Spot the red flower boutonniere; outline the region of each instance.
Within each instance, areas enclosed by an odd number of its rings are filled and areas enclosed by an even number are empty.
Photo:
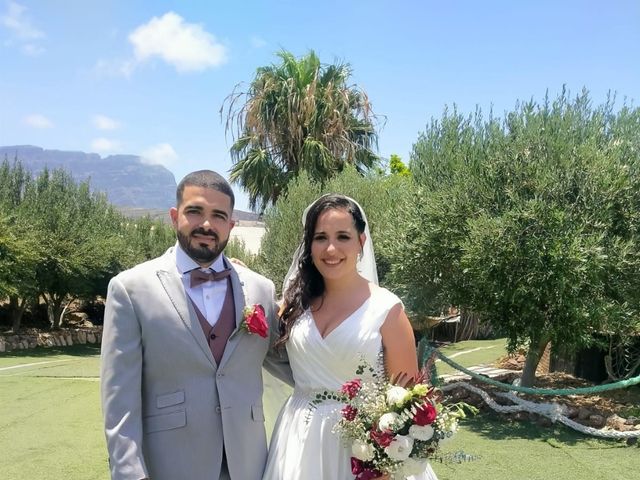
[[[257,334],[265,339],[268,334],[268,326],[264,309],[260,304],[253,304],[255,305],[245,307],[243,311],[244,320],[242,323],[242,328],[246,330],[250,334]]]

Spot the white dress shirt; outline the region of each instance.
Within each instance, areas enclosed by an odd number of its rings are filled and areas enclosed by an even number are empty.
[[[217,257],[209,268],[203,269],[190,257],[184,251],[178,243],[176,243],[175,254],[176,252],[176,263],[178,271],[182,276],[182,280],[186,293],[193,301],[211,326],[215,325],[220,315],[227,290],[228,282],[226,278],[218,281],[207,281],[193,288],[190,285],[190,271],[194,269],[199,268],[205,272],[212,270],[217,271],[221,271],[225,269],[224,261],[221,254]]]

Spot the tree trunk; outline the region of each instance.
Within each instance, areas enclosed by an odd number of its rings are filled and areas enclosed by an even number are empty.
[[[521,386],[528,387],[533,387],[535,382],[535,376],[537,367],[544,353],[546,347],[549,342],[549,338],[545,336],[538,339],[532,338],[526,358],[521,381]]]
[[[47,317],[51,327],[53,329],[59,328],[61,325],[61,317],[62,309],[61,307],[64,296],[51,295],[43,294],[43,298],[45,302],[47,309]]]
[[[27,302],[26,298],[21,298],[17,296],[10,296],[9,304],[10,310],[10,316],[12,325],[12,329],[13,333],[18,333],[21,327],[21,323],[24,313],[26,309]]]

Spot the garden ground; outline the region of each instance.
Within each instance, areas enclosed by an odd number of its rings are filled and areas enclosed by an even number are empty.
[[[38,478],[42,480],[102,480],[108,478],[106,451],[102,429],[99,402],[99,349],[94,346],[76,346],[67,348],[38,349],[0,355],[0,477],[4,480],[21,480],[25,478]],[[505,421],[490,413],[484,413],[464,421],[459,433],[447,447],[450,451],[461,450],[477,457],[474,461],[458,464],[433,464],[440,480],[507,480],[568,479],[615,480],[635,477],[640,467],[640,447],[626,446],[624,442],[595,440],[560,426],[545,428],[533,424]],[[455,360],[466,366],[493,361],[504,354],[504,343],[500,341],[463,342],[444,349],[448,356],[459,353]],[[266,411],[274,411],[289,392],[280,383],[267,376],[264,401]],[[267,429],[271,430],[274,420],[271,415],[267,420]]]

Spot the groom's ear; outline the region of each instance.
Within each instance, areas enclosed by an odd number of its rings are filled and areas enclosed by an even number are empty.
[[[172,207],[169,211],[169,213],[173,226],[177,228],[178,214],[178,209],[174,207]]]

